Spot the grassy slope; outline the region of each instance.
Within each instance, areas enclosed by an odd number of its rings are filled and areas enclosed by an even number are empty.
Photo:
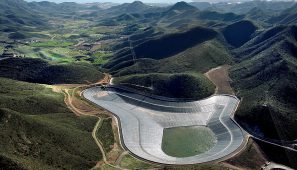
[[[88,51],[84,50],[81,50],[73,49],[69,47],[36,47],[24,45],[21,45],[16,48],[16,50],[19,54],[24,55],[27,57],[34,58],[40,58],[50,62],[51,63],[72,63],[77,61],[81,61],[89,63],[98,64],[105,64],[108,60],[109,55],[110,57],[110,53],[105,53],[97,52],[91,55],[88,54]]]
[[[88,169],[95,165],[97,160],[101,159],[100,153],[91,136],[92,128],[96,124],[96,119],[85,117],[78,118],[71,113],[64,104],[62,94],[55,93],[41,85],[26,83],[8,79],[0,78],[0,98],[1,102],[0,109],[0,123],[1,129],[0,136],[0,156],[1,166],[7,169],[17,167],[16,169]]]
[[[120,162],[120,166],[123,168],[132,169],[149,169],[153,167],[154,167],[154,166],[141,160],[136,159],[129,155],[125,155],[122,159],[121,164]]]
[[[99,72],[96,68],[89,64],[70,64],[64,65],[60,64],[62,65],[53,65],[47,68],[40,73],[44,76],[45,83],[53,84],[60,83],[80,83],[95,82],[103,78],[103,74]]]
[[[18,80],[31,82],[51,84],[74,83],[78,83],[95,82],[103,77],[103,74],[98,71],[95,67],[89,64],[83,63],[85,64],[63,64],[53,65],[49,64],[45,61],[40,59],[22,58],[13,58],[0,61],[0,77],[4,77],[13,79]]]
[[[119,84],[123,84],[127,83],[128,84],[144,86],[149,88],[153,88],[153,90],[149,90],[148,92],[158,95],[163,96],[177,98],[188,98],[199,99],[207,97],[213,94],[215,86],[205,77],[199,73],[193,74],[195,73],[189,73],[187,74],[154,74],[134,75],[115,78],[114,83]]]
[[[196,64],[199,60],[211,62],[209,63],[204,68],[212,64],[221,64],[222,61],[230,59],[226,50],[219,41],[215,40],[218,36],[217,32],[211,29],[207,29],[202,27],[197,27],[188,31],[180,33],[173,33],[169,34],[159,37],[157,36],[139,44],[137,44],[132,48],[135,53],[135,57],[132,56],[131,50],[127,48],[120,50],[112,57],[110,59],[108,63],[103,66],[108,69],[115,74],[121,71],[121,74],[138,73],[144,73],[144,71],[151,72],[168,72],[175,67],[180,70],[189,70],[185,64],[190,65],[195,62]],[[152,68],[148,67],[143,67],[137,69],[137,65],[132,65],[136,62],[145,66],[149,59],[150,66],[157,65]],[[179,66],[173,62],[177,59],[180,61],[184,61],[183,65]],[[217,54],[223,54],[220,59]],[[161,69],[165,66],[169,66],[167,68]],[[192,65],[191,69],[196,66]],[[194,54],[198,51],[198,55]],[[173,56],[177,56],[176,58],[172,58]],[[210,56],[205,58],[205,55]],[[168,61],[171,61],[168,65]],[[189,56],[189,59],[186,57]]]
[[[269,23],[278,24],[288,25],[291,24],[296,24],[297,19],[296,14],[297,5],[295,3],[294,5],[289,8],[288,8],[284,10],[278,15],[271,17],[268,21]]]
[[[205,72],[210,69],[224,64],[232,64],[232,59],[229,53],[225,48],[219,41],[215,40],[211,40],[195,46],[175,55],[168,58],[163,59],[159,60],[147,59],[141,59],[136,61],[136,64],[128,64],[118,65],[114,66],[111,70],[115,76],[120,76],[132,74],[142,74],[155,72],[166,73],[179,73],[189,71]]]
[[[231,77],[234,81],[233,85],[237,88],[239,97],[244,97],[237,114],[237,119],[250,131],[260,136],[264,136],[269,138],[280,139],[293,140],[297,139],[296,130],[297,132],[297,121],[296,106],[297,102],[296,97],[297,94],[296,79],[297,72],[296,67],[297,31],[296,27],[287,27],[287,28],[279,30],[279,33],[269,35],[267,31],[258,36],[261,37],[253,40],[239,50],[238,54],[240,62],[231,69]],[[261,47],[261,51],[257,50]]]
[[[97,132],[97,136],[100,141],[101,141],[106,152],[109,152],[112,148],[111,146],[114,144],[115,140],[114,141],[114,136],[112,127],[111,123],[112,125],[112,119],[106,119],[104,120],[103,120],[102,124]]]
[[[37,37],[42,38],[46,38],[46,36],[39,34],[35,34],[29,33],[35,29],[41,30],[50,27],[48,23],[46,21],[46,16],[41,16],[38,12],[34,11],[29,7],[25,1],[21,0],[1,0],[0,5],[0,22],[1,40],[21,40],[27,38]]]
[[[135,51],[137,58],[147,58],[160,59],[168,57],[183,51],[186,49],[210,39],[214,38],[217,34],[218,33],[213,30],[200,27],[197,27],[186,32],[166,35],[160,38],[151,40],[148,41],[135,47],[134,51]]]
[[[102,65],[107,63],[108,62],[108,58],[112,55],[109,53],[105,53],[97,52],[93,54],[92,53],[92,58],[94,59],[93,63],[95,64]]]
[[[231,45],[235,47],[239,47],[243,45],[246,42],[251,39],[252,34],[256,31],[257,27],[250,21],[241,21],[232,24],[223,29],[223,34],[227,42]]]

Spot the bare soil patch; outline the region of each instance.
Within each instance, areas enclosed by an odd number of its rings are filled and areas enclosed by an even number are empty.
[[[216,88],[216,94],[228,94],[233,95],[235,94],[234,91],[230,85],[231,80],[229,76],[228,69],[231,67],[228,65],[224,65],[212,69],[205,73],[204,75],[215,84]]]

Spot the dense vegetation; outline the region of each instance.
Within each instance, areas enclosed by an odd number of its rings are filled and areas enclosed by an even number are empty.
[[[189,32],[180,34],[181,35],[176,36],[170,34],[164,37],[162,36],[153,40],[148,40],[137,45],[141,34],[137,34],[132,44],[137,44],[133,49],[122,47],[114,56],[110,57],[107,63],[103,67],[109,70],[109,72],[115,76],[121,76],[133,74],[163,73],[179,73],[189,71],[205,72],[210,69],[220,65],[231,64],[232,60],[231,56],[228,50],[222,42],[216,32],[209,32],[202,28],[198,27]],[[201,34],[206,34],[205,37],[209,36],[209,39],[201,42],[197,42],[192,46],[191,44],[181,40],[182,39],[192,39],[193,36],[201,37]],[[184,42],[184,48],[175,48],[179,50],[171,54],[167,51],[175,51],[167,48],[172,48],[172,44],[179,44],[180,42]],[[138,54],[133,55],[133,51],[138,49],[139,50]],[[151,34],[142,34],[142,36],[151,36]],[[165,39],[170,39],[166,44]],[[154,47],[158,48],[160,49],[149,49]],[[167,47],[163,46],[164,42]],[[162,57],[156,57],[158,56],[164,56]],[[146,47],[151,47],[147,49]],[[150,53],[152,57],[149,56]]]
[[[195,45],[211,39],[215,37],[216,36],[216,32],[210,29],[202,28],[198,27],[183,33],[179,33],[175,34],[167,35],[158,39],[150,40],[144,43],[139,45],[134,48],[135,54],[137,58],[147,58],[160,59],[168,57],[178,53],[182,51]]]
[[[113,147],[115,141],[114,138],[113,129],[111,123],[112,125],[112,119],[109,118],[107,119],[102,120],[102,123],[98,131],[97,130],[97,135],[100,141],[101,141],[106,152],[109,152]]]
[[[13,58],[0,61],[0,77],[4,77],[13,79],[18,80],[31,82],[38,83],[52,84],[73,83],[78,83],[95,82],[101,79],[103,76],[95,67],[89,64],[84,63],[78,64],[59,64],[57,65],[49,64],[45,61],[40,59],[22,58]]]
[[[184,98],[199,99],[207,97],[214,93],[214,86],[207,78],[200,74],[143,74],[145,75],[122,76],[124,77],[115,78],[114,82],[117,84],[130,85],[136,85],[143,86],[149,92],[157,95],[175,98]]]
[[[63,103],[63,95],[54,92],[44,86],[0,78],[0,125],[1,129],[0,136],[0,156],[1,168],[8,169],[87,169],[92,167],[101,157],[97,147],[91,136],[92,128],[96,124],[96,119],[85,117],[78,118],[71,113]]]
[[[238,89],[238,95],[244,98],[238,112],[237,117],[247,129],[256,135],[269,138],[291,140],[297,139],[297,136],[295,132],[297,130],[296,99],[297,90],[296,85],[296,52],[297,46],[295,45],[297,36],[297,26],[291,26],[287,27],[276,27],[262,33],[256,38],[252,40],[244,46],[237,50],[239,63],[231,69],[231,77],[236,81],[232,84]],[[260,50],[258,47],[263,43]]]
[[[175,34],[171,34],[163,36],[160,38],[156,38],[142,43],[138,45],[132,49],[128,49],[124,51],[121,51],[114,56],[109,63],[104,66],[107,68],[116,67],[112,69],[118,69],[118,67],[129,66],[131,65],[131,62],[135,62],[136,59],[145,58],[149,58],[157,60],[163,59],[175,55],[184,51],[189,48],[193,47],[206,41],[214,38],[217,34],[214,30],[198,27],[183,33]]]
[[[25,1],[21,0],[1,0],[0,5],[0,30],[2,30],[8,32],[15,32],[15,36],[15,37],[19,37],[20,36],[16,36],[21,34],[16,31],[22,30],[26,30],[26,28],[22,28],[22,26],[37,26],[42,27],[46,25],[44,18],[39,15],[33,13],[33,12]]]
[[[281,164],[287,165],[295,169],[297,168],[297,153],[293,151],[292,151],[279,147],[262,142],[258,141],[256,141],[268,158],[274,162]]]
[[[228,26],[223,30],[223,34],[225,38],[228,43],[235,47],[239,47],[248,41],[252,38],[252,34],[256,31],[257,28],[252,22],[248,21],[240,21],[238,22]]]

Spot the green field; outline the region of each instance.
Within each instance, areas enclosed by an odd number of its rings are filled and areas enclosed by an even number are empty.
[[[26,56],[28,58],[41,58],[48,61],[52,63],[65,63],[82,62],[86,62],[94,64],[100,65],[104,64],[108,62],[108,58],[112,55],[112,53],[102,52],[96,52],[93,54],[89,54],[88,51],[84,50],[73,49],[68,47],[36,47],[24,45],[20,45],[14,50],[21,54]],[[1,53],[1,46],[0,48],[0,55]]]
[[[31,44],[32,47],[65,47],[73,45],[73,43],[72,42],[68,42],[52,41],[47,41],[43,42],[36,42]]]
[[[97,52],[92,55],[92,56],[94,59],[94,64],[104,64],[108,62],[108,57],[112,55],[109,53],[105,53]]]
[[[26,56],[26,57],[35,58],[43,58],[39,55],[39,51],[42,49],[38,48],[32,47],[24,45],[19,45],[21,46],[18,46],[15,50],[19,53]]]
[[[74,49],[70,49],[67,47],[51,47],[47,48],[41,47],[34,47],[22,45],[23,46],[19,46],[16,50],[17,52],[26,56],[26,57],[33,58],[41,58],[54,63],[69,63],[77,61],[75,57],[78,56],[85,56],[85,52],[83,51],[79,51]]]
[[[162,148],[165,153],[171,156],[178,157],[187,157],[196,155],[205,152],[214,146],[216,142],[216,139],[214,135],[211,131],[211,130],[205,127],[199,126],[192,126],[190,127],[184,127],[168,128],[163,130]]]

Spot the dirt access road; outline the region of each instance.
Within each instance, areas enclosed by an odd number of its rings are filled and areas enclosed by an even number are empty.
[[[94,168],[98,168],[104,164],[113,169],[123,169],[118,165],[114,165],[110,162],[115,162],[124,150],[119,145],[117,141],[112,150],[107,154],[105,151],[101,141],[97,138],[97,132],[101,127],[103,119],[104,120],[108,118],[102,118],[106,115],[112,117],[110,113],[105,110],[101,108],[96,107],[91,104],[87,102],[82,98],[81,93],[84,89],[99,85],[104,85],[109,83],[111,78],[110,74],[105,74],[103,79],[95,83],[85,84],[63,84],[55,85],[51,86],[54,92],[63,93],[65,97],[64,101],[68,108],[77,116],[89,116],[96,117],[98,120],[95,125],[92,132],[92,136],[101,153],[102,153],[103,160],[97,163]],[[113,129],[118,129],[117,124],[113,123]]]
[[[212,69],[205,73],[204,75],[215,84],[216,88],[215,94],[228,94],[233,95],[235,94],[234,91],[230,85],[231,80],[228,73],[228,69],[231,67],[227,65],[223,65]]]

